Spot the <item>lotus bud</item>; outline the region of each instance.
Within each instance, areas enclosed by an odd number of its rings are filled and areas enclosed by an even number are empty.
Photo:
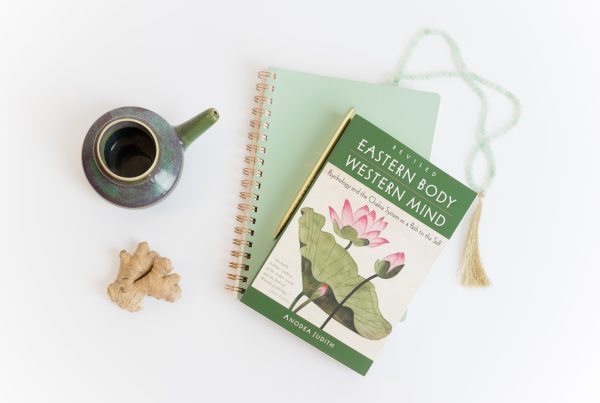
[[[330,288],[328,284],[323,284],[317,288],[312,294],[309,299],[311,300],[311,301],[321,297],[326,294],[329,289]]]
[[[405,260],[405,254],[402,252],[398,252],[387,256],[382,259],[375,262],[374,269],[378,277],[385,279],[389,279],[396,276],[400,272],[404,266]]]

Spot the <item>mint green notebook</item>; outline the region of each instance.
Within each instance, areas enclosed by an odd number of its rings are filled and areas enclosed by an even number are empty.
[[[259,73],[258,93],[254,98],[256,105],[252,110],[250,141],[242,185],[240,211],[236,218],[235,236],[234,243],[236,247],[231,254],[237,259],[229,264],[234,271],[227,276],[233,282],[226,287],[241,296],[255,276],[275,244],[273,237],[278,224],[346,113],[353,107],[373,123],[423,156],[430,156],[440,98],[437,94],[402,88],[391,85],[373,84],[321,76],[273,67]]]

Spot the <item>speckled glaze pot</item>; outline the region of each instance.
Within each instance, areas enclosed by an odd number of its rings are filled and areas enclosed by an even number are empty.
[[[130,208],[139,208],[149,206],[163,199],[173,190],[179,179],[182,170],[184,150],[219,119],[218,111],[211,108],[178,126],[172,126],[159,115],[149,110],[137,107],[121,107],[108,112],[100,117],[90,128],[84,140],[82,151],[82,162],[85,173],[91,185],[105,199],[117,205]]]

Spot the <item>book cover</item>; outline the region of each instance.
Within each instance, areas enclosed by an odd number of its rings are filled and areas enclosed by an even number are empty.
[[[317,348],[361,374],[366,373],[393,327],[401,318],[419,285],[475,200],[476,193],[448,175],[429,161],[357,114],[350,122],[253,282],[242,298],[243,302]]]

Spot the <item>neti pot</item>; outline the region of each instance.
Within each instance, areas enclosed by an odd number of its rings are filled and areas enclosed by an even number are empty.
[[[150,206],[165,198],[174,188],[180,177],[183,165],[183,156],[185,149],[218,120],[219,114],[215,109],[210,108],[191,119],[177,126],[173,126],[155,112],[139,107],[121,107],[108,112],[95,121],[86,135],[82,150],[82,162],[85,173],[92,187],[105,199],[119,206],[131,208],[138,208]]]

